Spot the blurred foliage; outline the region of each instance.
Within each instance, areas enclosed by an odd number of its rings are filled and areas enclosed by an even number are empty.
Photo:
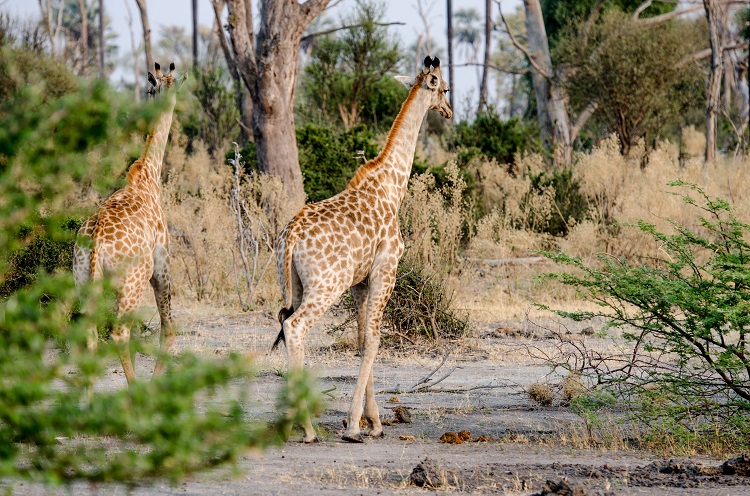
[[[399,45],[382,24],[385,10],[384,4],[369,0],[357,0],[355,12],[342,20],[342,24],[350,27],[335,34],[318,37],[312,47],[311,58],[301,78],[301,101],[297,106],[296,112],[303,122],[334,125],[349,129],[361,123],[377,127],[382,123],[389,127],[398,112],[405,93],[402,85],[386,75],[396,68],[401,59]]]
[[[601,20],[587,32],[581,23],[567,31],[565,37],[558,45],[556,56],[567,73],[566,86],[572,106],[580,111],[592,103],[597,105],[595,116],[620,138],[623,153],[627,155],[633,145],[643,137],[655,139],[668,124],[682,120],[681,116],[697,108],[704,108],[705,73],[698,64],[679,62],[705,47],[707,36],[691,21],[674,21],[655,28],[641,24],[622,12],[610,11],[601,16]]]
[[[359,166],[364,163],[363,157],[369,160],[375,157],[379,150],[375,142],[375,134],[363,124],[346,131],[338,132],[331,128],[312,125],[306,125],[297,129],[297,140],[300,164],[304,179],[304,185],[308,200],[312,202],[323,200],[343,191]]]
[[[115,176],[111,171],[132,133],[143,134],[163,110],[163,105],[133,106],[129,99],[110,90],[102,79],[83,84],[59,97],[51,96],[45,84],[28,84],[12,66],[8,70],[10,97],[0,103],[0,254],[0,285],[23,257],[24,285],[0,301],[0,436],[0,478],[28,478],[47,483],[70,482],[77,479],[139,483],[150,477],[177,479],[193,471],[236,459],[250,447],[261,448],[284,439],[293,424],[318,409],[319,403],[305,377],[293,377],[279,405],[280,417],[269,425],[249,426],[243,414],[244,387],[229,382],[250,377],[250,359],[233,353],[219,360],[199,358],[186,353],[169,359],[166,373],[150,382],[139,382],[124,390],[89,394],[93,385],[105,376],[108,367],[118,356],[113,343],[106,343],[92,353],[86,346],[91,326],[108,327],[114,322],[111,284],[106,279],[76,290],[70,271],[32,274],[33,264],[57,266],[63,255],[59,244],[71,244],[75,234],[69,219],[78,215],[76,192],[83,185],[109,191]],[[57,254],[39,254],[47,246],[54,246]],[[81,311],[71,316],[80,301]]]

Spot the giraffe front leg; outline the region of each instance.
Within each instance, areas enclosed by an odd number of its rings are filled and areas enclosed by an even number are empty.
[[[160,375],[163,371],[166,359],[175,339],[175,331],[171,309],[171,293],[170,258],[166,247],[162,246],[157,246],[154,253],[154,272],[150,280],[150,283],[154,291],[155,298],[160,318],[160,353],[157,359],[154,370],[153,377]]]
[[[366,280],[350,288],[357,318],[358,348],[361,356],[364,355],[366,314],[369,291],[369,286]],[[375,437],[383,437],[383,430],[379,415],[379,411],[375,400],[374,391],[373,373],[371,369],[367,382],[365,400],[364,415],[369,427],[368,435]]]

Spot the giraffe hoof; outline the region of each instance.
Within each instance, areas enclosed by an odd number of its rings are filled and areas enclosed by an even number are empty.
[[[311,444],[320,443],[320,439],[316,436],[311,439],[310,440],[306,439],[303,440],[303,443],[306,444]]]
[[[382,431],[378,433],[373,433],[371,432],[367,434],[369,437],[376,438],[382,438],[386,437],[384,431]]]
[[[342,437],[343,440],[348,442],[355,443],[364,443],[364,439],[361,434],[352,435],[344,434]]]

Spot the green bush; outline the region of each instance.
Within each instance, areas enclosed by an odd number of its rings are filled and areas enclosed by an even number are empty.
[[[364,152],[364,157],[369,160],[375,157],[379,151],[372,131],[363,125],[356,126],[350,130],[338,132],[331,128],[312,125],[307,125],[297,129],[297,139],[300,163],[304,179],[304,185],[308,200],[313,202],[328,198],[338,193],[344,189],[359,166],[363,165],[364,161],[359,152]]]
[[[463,168],[474,158],[480,156],[495,160],[500,164],[508,164],[510,168],[514,162],[515,154],[535,148],[534,142],[538,140],[538,132],[533,124],[526,123],[515,117],[504,122],[491,108],[489,111],[478,114],[472,122],[462,121],[456,125],[453,135],[449,141],[449,148],[458,152],[458,161],[459,167]]]
[[[579,181],[573,177],[573,168],[567,168],[560,170],[545,171],[530,175],[532,192],[540,192],[551,186],[554,190],[554,211],[549,221],[544,227],[543,232],[558,236],[565,236],[573,225],[583,220],[588,212],[589,204],[585,196],[581,191]]]
[[[750,225],[737,219],[731,206],[723,200],[710,198],[699,187],[676,181],[672,185],[688,187],[689,192],[683,197],[686,205],[697,209],[699,222],[693,227],[672,222],[673,234],[668,234],[641,220],[637,227],[657,242],[664,256],[640,261],[600,257],[601,268],[590,267],[581,260],[562,254],[547,254],[551,259],[577,269],[571,273],[549,275],[565,284],[576,288],[603,309],[591,312],[557,312],[580,321],[598,317],[606,318],[611,326],[620,328],[633,347],[621,355],[615,354],[607,358],[592,354],[570,354],[580,359],[576,372],[588,375],[597,390],[606,391],[629,412],[631,420],[646,427],[650,435],[680,429],[710,441],[716,439],[747,448],[750,440],[750,311]]]
[[[86,348],[91,328],[111,326],[114,321],[111,283],[105,279],[77,289],[70,271],[34,274],[34,265],[47,263],[38,252],[50,243],[72,243],[75,228],[65,220],[77,215],[74,192],[84,184],[110,190],[115,175],[109,172],[132,133],[143,134],[163,108],[156,104],[135,108],[125,96],[113,93],[100,79],[56,99],[45,93],[44,85],[17,84],[12,97],[0,106],[0,254],[25,253],[20,258],[0,256],[0,284],[5,284],[15,260],[28,256],[29,262],[22,265],[28,280],[0,303],[0,478],[25,478],[51,483],[69,482],[77,479],[139,483],[150,477],[179,478],[192,471],[235,460],[250,447],[262,448],[285,437],[293,424],[316,410],[319,404],[305,377],[293,377],[279,405],[280,417],[269,425],[249,426],[243,414],[245,384],[227,386],[231,381],[248,379],[252,368],[248,358],[234,353],[220,360],[204,359],[185,353],[175,358],[169,357],[166,373],[150,382],[137,383],[124,390],[91,394],[93,384],[104,377],[108,367],[118,356],[113,343],[104,343],[94,353]],[[81,302],[81,312],[71,317],[71,310]],[[52,266],[59,264],[59,253],[49,259]]]

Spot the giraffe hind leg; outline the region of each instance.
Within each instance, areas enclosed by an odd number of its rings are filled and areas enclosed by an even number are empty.
[[[369,290],[368,282],[364,281],[350,288],[351,294],[356,312],[358,333],[358,348],[360,355],[364,355],[365,339],[366,312]],[[381,420],[380,422],[379,411],[375,400],[373,374],[371,369],[368,379],[366,389],[364,415],[370,431],[366,434],[373,437],[382,437],[384,436]]]
[[[160,375],[162,373],[167,355],[174,342],[175,336],[175,330],[172,317],[171,308],[171,280],[169,270],[169,255],[165,247],[157,247],[155,251],[155,260],[154,273],[150,280],[151,285],[154,291],[155,298],[160,316],[160,353],[155,365],[153,377]]]

